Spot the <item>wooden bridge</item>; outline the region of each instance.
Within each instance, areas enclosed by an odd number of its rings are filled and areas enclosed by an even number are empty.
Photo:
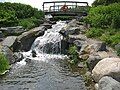
[[[45,15],[50,14],[53,16],[86,16],[87,14],[88,7],[89,7],[87,2],[83,2],[73,1],[55,1],[51,2],[43,2],[43,10],[45,14]]]

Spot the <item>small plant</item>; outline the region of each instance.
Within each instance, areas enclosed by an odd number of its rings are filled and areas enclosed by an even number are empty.
[[[118,49],[117,50],[117,55],[120,56],[120,48]]]
[[[70,47],[68,52],[71,60],[70,63],[72,64],[76,64],[78,62],[79,56],[78,52],[77,51],[77,47],[76,46],[72,46]]]
[[[7,59],[3,53],[0,53],[0,74],[2,74],[7,70],[10,68],[9,63]]]

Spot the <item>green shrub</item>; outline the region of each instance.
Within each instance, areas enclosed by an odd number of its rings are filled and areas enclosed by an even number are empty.
[[[68,51],[71,61],[70,63],[72,64],[76,64],[78,62],[79,56],[78,52],[77,51],[77,47],[75,46],[71,46]]]
[[[107,44],[114,47],[114,46],[120,42],[120,32],[117,33],[113,35],[108,34],[104,34],[99,38]]]
[[[100,37],[102,35],[103,31],[104,30],[96,28],[92,28],[86,31],[86,36],[90,38],[93,37]]]
[[[9,63],[7,59],[3,53],[0,53],[0,74],[4,73],[4,72],[10,68]]]
[[[22,4],[18,3],[12,3],[7,2],[3,3],[0,3],[0,27],[3,27],[16,26],[20,25],[27,29],[30,29],[40,25],[41,21],[44,17],[44,15],[43,11],[39,10],[35,8],[33,8],[29,5]]]
[[[0,10],[0,27],[13,26],[11,25],[15,26],[17,24],[17,20],[18,20],[16,16],[15,17],[15,12],[13,11],[8,11]]]
[[[21,26],[22,26],[27,29],[32,29],[30,28],[38,27],[42,22],[40,20],[35,18],[36,17],[30,17],[32,18],[23,19],[19,20],[19,21],[18,25]]]
[[[92,26],[98,28],[111,28],[109,27],[113,28],[117,28],[115,29],[120,28],[120,24],[119,26],[120,20],[120,3],[115,3],[107,6],[104,6],[92,7],[89,12],[88,16],[86,18],[86,22],[90,24]]]

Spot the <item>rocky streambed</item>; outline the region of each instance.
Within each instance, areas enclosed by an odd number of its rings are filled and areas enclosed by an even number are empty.
[[[66,43],[63,37],[59,32],[62,28],[66,26],[66,23],[61,21],[54,25],[53,25],[51,29],[46,29],[46,24],[43,24],[43,25],[39,27],[23,33],[21,35],[17,36],[9,36],[3,40],[1,48],[1,51],[4,52],[4,53],[10,61],[10,63],[12,66],[9,72],[4,75],[1,77],[0,78],[0,89],[3,90],[86,90],[85,84],[83,78],[77,73],[73,73],[68,66],[67,61],[67,56],[61,53],[65,51],[64,49],[67,45],[67,43],[65,47],[65,43]]]
[[[115,51],[109,47],[104,43],[98,40],[87,38],[84,34],[88,29],[82,24],[75,20],[71,20],[67,25],[61,24],[65,26],[64,27],[60,26],[60,24],[54,27],[50,23],[49,24],[45,23],[39,27],[26,32],[23,32],[21,35],[17,36],[9,36],[2,41],[1,51],[3,51],[6,55],[10,61],[10,62],[13,66],[10,71],[6,76],[1,78],[0,84],[0,88],[3,90],[49,90],[62,90],[86,90],[85,84],[86,82],[87,89],[90,90],[112,90],[112,89],[116,90],[120,90],[120,68],[119,66],[120,58],[117,56]],[[79,60],[77,64],[73,65],[68,64],[69,59],[66,59],[64,55],[62,55],[67,53],[68,49],[70,45],[75,45],[77,48],[77,52],[79,55]],[[44,35],[47,30],[49,31],[46,33],[49,33],[51,27],[58,31],[54,32],[54,29],[52,35],[47,35],[49,34]],[[27,53],[24,57],[20,52],[27,51],[31,50],[29,55],[27,55]],[[33,43],[37,37],[41,37],[37,40],[35,45],[33,45],[34,49],[30,49]],[[53,56],[49,55],[51,51],[51,50],[55,52],[52,52]],[[38,53],[42,53],[46,53],[45,55],[37,54]],[[26,61],[26,63],[24,59],[23,61],[23,58],[27,56]],[[48,37],[47,41],[42,37]],[[61,40],[55,38],[61,37],[62,34],[62,36]],[[22,62],[15,64],[13,63],[21,61],[22,60]],[[56,29],[55,27],[57,27],[61,28],[60,30]],[[46,42],[48,43],[38,44],[41,42]],[[26,64],[21,67],[20,68],[21,64]],[[55,36],[51,39],[50,38],[51,36]],[[44,45],[44,50],[43,48],[41,45]],[[57,54],[59,56],[56,56],[56,52]],[[58,47],[60,44],[60,48]],[[39,48],[35,47],[39,46]]]

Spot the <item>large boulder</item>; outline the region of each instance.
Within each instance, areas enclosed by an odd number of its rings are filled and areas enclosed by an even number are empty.
[[[21,26],[17,26],[15,27],[1,27],[0,30],[1,31],[6,35],[19,35],[27,30],[23,29],[23,27]]]
[[[7,37],[6,37],[2,43],[3,46],[8,46],[10,48],[14,46],[12,45],[14,45],[17,38],[16,36],[9,36]]]
[[[92,71],[92,75],[94,80],[97,82],[104,76],[108,76],[107,75],[112,77],[117,80],[120,80],[120,58],[106,58],[98,62]]]
[[[40,36],[44,35],[45,29],[45,27],[43,26],[39,27],[38,27],[26,32],[25,32],[18,36],[15,44],[13,48],[13,50],[17,52],[18,51],[20,50],[25,51],[29,51],[31,47],[32,44],[37,37]]]
[[[120,82],[117,81],[111,77],[106,76],[102,78],[101,78],[98,84],[98,90],[120,90]]]

